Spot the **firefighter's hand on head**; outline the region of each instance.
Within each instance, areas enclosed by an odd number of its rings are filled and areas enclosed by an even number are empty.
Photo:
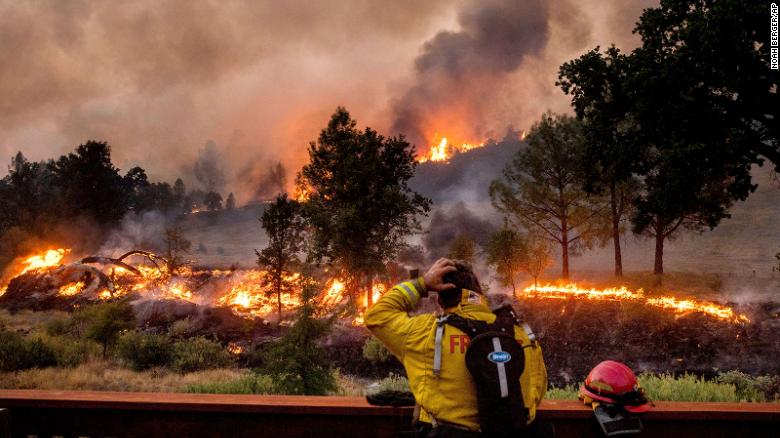
[[[439,258],[429,269],[425,274],[423,278],[425,283],[426,289],[429,291],[435,291],[437,292],[453,288],[456,286],[450,283],[444,283],[443,276],[448,273],[453,272],[457,270],[455,264],[452,260],[445,258]]]

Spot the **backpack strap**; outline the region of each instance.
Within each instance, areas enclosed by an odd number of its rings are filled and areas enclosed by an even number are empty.
[[[537,340],[536,336],[529,325],[525,322],[522,322],[521,326],[523,329],[532,345],[535,346],[537,345]]]
[[[435,347],[434,354],[433,371],[434,375],[438,376],[441,374],[442,352],[442,345],[444,329],[444,326],[447,321],[452,315],[451,314],[447,314],[439,317],[436,322],[437,325],[435,335]]]
[[[457,328],[466,334],[471,339],[488,330],[488,324],[482,321],[467,319],[455,314],[446,314],[437,318],[436,322],[435,343],[434,353],[433,372],[436,376],[441,375],[442,353],[442,346],[444,331],[444,326],[447,324]]]
[[[494,311],[497,317],[497,321],[501,318],[511,319],[515,325],[517,325],[522,328],[531,343],[532,347],[537,345],[537,338],[531,328],[529,324],[521,320],[516,314],[513,308],[509,305],[506,305],[499,308]]]
[[[446,324],[450,325],[458,329],[467,335],[471,339],[489,330],[490,326],[489,324],[483,321],[465,318],[455,314],[450,314],[449,318],[447,319]]]

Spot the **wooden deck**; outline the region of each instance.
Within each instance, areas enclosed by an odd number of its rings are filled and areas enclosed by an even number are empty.
[[[6,414],[0,413],[0,438],[13,437],[209,437],[213,436],[324,437],[394,437],[399,431],[408,429],[412,411],[408,408],[374,407],[357,397],[265,396],[194,394],[9,390],[0,390],[0,409],[7,409]],[[639,436],[678,437],[702,436],[707,438],[780,436],[780,404],[656,402],[656,407],[642,417],[646,430]],[[578,437],[601,436],[589,409],[576,401],[545,401],[540,409],[539,420],[554,423],[557,437]]]

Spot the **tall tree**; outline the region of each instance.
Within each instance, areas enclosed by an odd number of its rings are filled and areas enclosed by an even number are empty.
[[[457,260],[461,260],[470,264],[474,264],[476,253],[476,243],[469,235],[461,233],[460,232],[450,244],[449,250],[447,256],[449,258]]]
[[[167,264],[168,274],[173,275],[177,273],[179,268],[185,263],[185,254],[189,253],[191,246],[191,242],[185,236],[180,226],[176,225],[165,230],[164,243],[164,253]]]
[[[282,295],[291,293],[295,287],[295,281],[291,275],[291,271],[301,263],[298,257],[302,243],[303,223],[300,213],[300,205],[297,201],[288,199],[286,193],[277,197],[275,201],[263,214],[260,220],[262,227],[265,231],[269,241],[267,247],[259,251],[255,251],[258,257],[258,265],[265,273],[262,280],[263,286],[268,287],[270,292],[276,296],[278,322],[282,322]]]
[[[207,193],[212,192],[220,192],[225,182],[225,177],[221,158],[216,145],[213,141],[209,140],[205,145],[203,149],[199,151],[199,154],[193,167],[193,172],[203,191]]]
[[[717,124],[698,126],[707,120],[690,113],[683,122],[690,121],[697,122],[691,134],[702,135],[704,139],[720,136],[743,162],[759,163],[759,156],[768,159],[780,170],[780,71],[771,68],[771,36],[768,28],[769,10],[767,3],[749,0],[661,0],[659,7],[646,9],[640,18],[635,31],[641,36],[643,45],[636,52],[643,60],[641,68],[653,67],[659,78],[650,91],[663,84],[674,85],[670,92],[682,93],[678,98],[687,98],[700,107],[718,115]],[[640,75],[635,82],[639,82],[647,75]],[[709,136],[707,127],[714,131]]]
[[[371,304],[371,283],[376,275],[384,271],[385,262],[395,257],[404,244],[404,237],[419,230],[418,214],[427,214],[430,209],[430,200],[411,190],[408,185],[416,166],[414,148],[402,137],[385,137],[370,128],[359,130],[347,110],[339,107],[332,116],[326,128],[322,130],[317,141],[310,144],[309,151],[310,162],[300,172],[297,182],[301,192],[308,192],[308,200],[304,205],[303,211],[312,233],[309,255],[311,259],[333,264],[337,273],[345,279],[352,303],[359,290],[366,291],[367,305]]]
[[[231,210],[235,209],[236,205],[235,195],[231,192],[229,194],[225,203],[225,209],[227,210]]]
[[[520,266],[522,270],[532,277],[535,289],[537,287],[539,278],[550,265],[552,263],[552,259],[548,242],[545,238],[539,236],[533,233],[529,233],[526,242],[526,256]]]
[[[186,186],[181,178],[177,178],[174,183],[172,189],[177,208],[185,212],[190,210],[192,206],[186,205],[188,201],[187,196]]]
[[[205,194],[204,201],[204,206],[210,211],[217,211],[222,209],[222,197],[219,193],[213,192],[209,192]]]
[[[636,170],[643,178],[644,187],[637,201],[633,218],[634,232],[651,235],[655,240],[654,272],[660,276],[663,272],[664,241],[672,238],[682,229],[701,231],[714,228],[723,219],[729,217],[728,209],[736,201],[745,199],[755,189],[750,176],[751,165],[763,163],[762,155],[780,166],[778,110],[780,102],[777,93],[779,74],[769,68],[768,36],[765,30],[765,8],[758,3],[740,0],[663,0],[659,7],[645,10],[636,28],[644,43],[631,56],[626,88],[632,90],[630,116],[633,122],[630,138],[641,147],[641,153],[636,154]]]
[[[569,256],[581,247],[590,247],[600,238],[603,231],[599,218],[600,210],[582,187],[583,178],[581,168],[584,141],[580,122],[573,117],[545,113],[541,120],[533,125],[526,139],[529,147],[520,151],[504,170],[504,180],[494,180],[490,187],[490,195],[494,206],[511,217],[530,230],[538,230],[546,237],[560,246],[561,256],[562,278],[569,279]]]
[[[47,217],[59,216],[55,206],[59,189],[49,166],[44,163],[31,162],[26,159],[22,153],[18,152],[12,159],[8,169],[8,173],[0,182],[0,232],[5,232],[9,227],[20,226],[26,229],[38,227],[47,222]]]
[[[510,228],[505,223],[505,227],[493,234],[487,246],[487,262],[494,267],[499,277],[501,284],[505,286],[512,286],[512,297],[517,299],[517,290],[516,283],[517,277],[528,257],[528,251],[525,240],[521,234]]]
[[[633,200],[638,189],[638,183],[632,174],[634,160],[637,155],[637,143],[628,140],[626,136],[630,131],[630,102],[627,78],[630,73],[628,58],[612,45],[603,55],[597,48],[561,66],[557,83],[565,93],[572,95],[572,104],[578,118],[582,121],[585,143],[582,163],[585,176],[584,187],[590,193],[600,194],[606,192],[608,207],[605,211],[609,219],[614,250],[615,276],[620,278],[623,274],[620,238],[624,230],[623,224],[629,217]]]
[[[106,142],[89,141],[76,148],[75,152],[62,157],[50,165],[63,196],[59,197],[61,204],[57,206],[62,213],[75,215],[84,214],[89,215],[103,223],[119,221],[128,209],[128,201],[129,193],[126,185],[118,170],[111,162],[110,147]]]
[[[277,163],[269,168],[268,180],[272,188],[276,194],[286,193],[287,189],[287,176],[285,168],[281,162],[277,162]]]

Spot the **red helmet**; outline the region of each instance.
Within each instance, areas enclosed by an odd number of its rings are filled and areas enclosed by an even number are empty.
[[[633,371],[623,363],[609,360],[600,363],[593,368],[585,380],[584,384],[580,389],[580,397],[588,397],[594,400],[610,404],[616,404],[621,406],[629,412],[645,412],[651,409],[651,404],[644,395],[643,391],[639,386]]]

